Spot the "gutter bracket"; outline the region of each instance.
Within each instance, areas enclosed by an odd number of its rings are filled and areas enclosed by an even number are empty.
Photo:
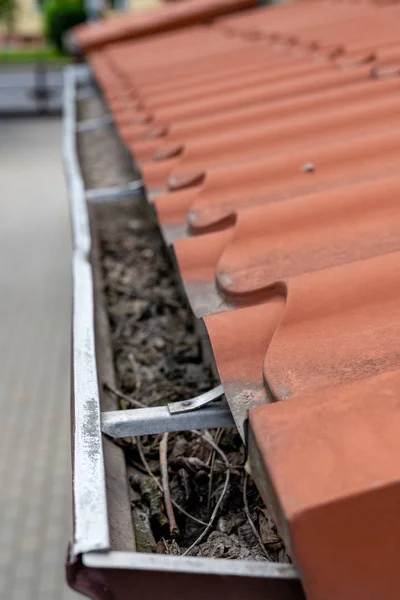
[[[175,414],[171,414],[168,407],[164,406],[102,412],[101,417],[101,429],[103,433],[113,438],[131,437],[156,434],[168,432],[175,432],[188,431],[196,429],[206,429],[227,428],[235,425],[231,412],[227,403],[223,402],[216,406],[206,407],[196,410]]]
[[[105,202],[117,202],[122,199],[131,197],[136,195],[140,195],[144,190],[143,181],[140,179],[130,182],[125,186],[114,186],[103,188],[92,189],[86,190],[85,195],[86,201],[95,204],[99,204]]]
[[[79,133],[94,131],[100,129],[110,126],[113,122],[113,118],[112,118],[111,114],[106,114],[100,118],[87,119],[79,122],[76,126],[76,131]]]
[[[184,413],[196,410],[203,407],[224,395],[224,391],[223,386],[219,385],[213,389],[198,396],[191,399],[186,400],[177,402],[169,403],[168,408],[171,415]]]

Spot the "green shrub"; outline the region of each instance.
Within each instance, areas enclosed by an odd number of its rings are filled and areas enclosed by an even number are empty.
[[[51,0],[45,6],[45,34],[49,42],[53,44],[59,51],[63,51],[63,38],[66,31],[75,26],[86,21],[87,17],[85,9],[81,0]]]

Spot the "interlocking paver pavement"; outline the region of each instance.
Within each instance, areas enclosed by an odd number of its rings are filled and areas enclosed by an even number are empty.
[[[0,122],[0,450],[0,600],[70,600],[79,598],[67,588],[64,582],[64,565],[67,542],[70,536],[70,516],[69,369],[70,318],[71,298],[69,219],[61,159],[61,123],[59,119],[37,119]]]

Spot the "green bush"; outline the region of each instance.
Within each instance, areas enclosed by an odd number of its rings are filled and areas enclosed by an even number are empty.
[[[51,0],[45,6],[45,34],[49,42],[55,46],[59,51],[63,51],[63,38],[66,31],[75,26],[86,21],[87,17],[85,9],[81,0]]]

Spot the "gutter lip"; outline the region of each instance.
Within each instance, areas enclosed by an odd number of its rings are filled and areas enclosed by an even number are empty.
[[[110,549],[110,537],[107,504],[105,470],[100,421],[101,415],[95,348],[93,275],[90,261],[91,241],[90,227],[83,180],[79,165],[76,146],[76,92],[78,83],[88,77],[88,70],[81,67],[69,66],[64,70],[64,84],[63,155],[66,179],[68,184],[73,244],[73,277],[72,364],[73,364],[71,426],[72,434],[74,525],[74,538],[71,547],[71,558],[76,558],[80,553],[105,550]]]
[[[82,80],[82,75],[89,75],[87,69],[83,70],[82,67],[72,66],[67,66],[64,70],[63,116],[63,139],[62,150],[65,176],[67,183],[71,217],[73,250],[79,250],[84,256],[88,257],[91,249],[91,238],[88,211],[86,204],[84,185],[77,154],[76,143],[76,125],[77,121],[76,108],[76,91],[78,82]]]
[[[126,569],[130,570],[155,571],[209,575],[233,576],[238,577],[250,577],[267,579],[272,578],[286,580],[299,580],[298,571],[294,565],[285,563],[262,562],[241,560],[234,561],[222,558],[190,557],[133,552],[111,551],[107,552],[99,552],[83,553],[82,558],[83,566],[99,569]]]

